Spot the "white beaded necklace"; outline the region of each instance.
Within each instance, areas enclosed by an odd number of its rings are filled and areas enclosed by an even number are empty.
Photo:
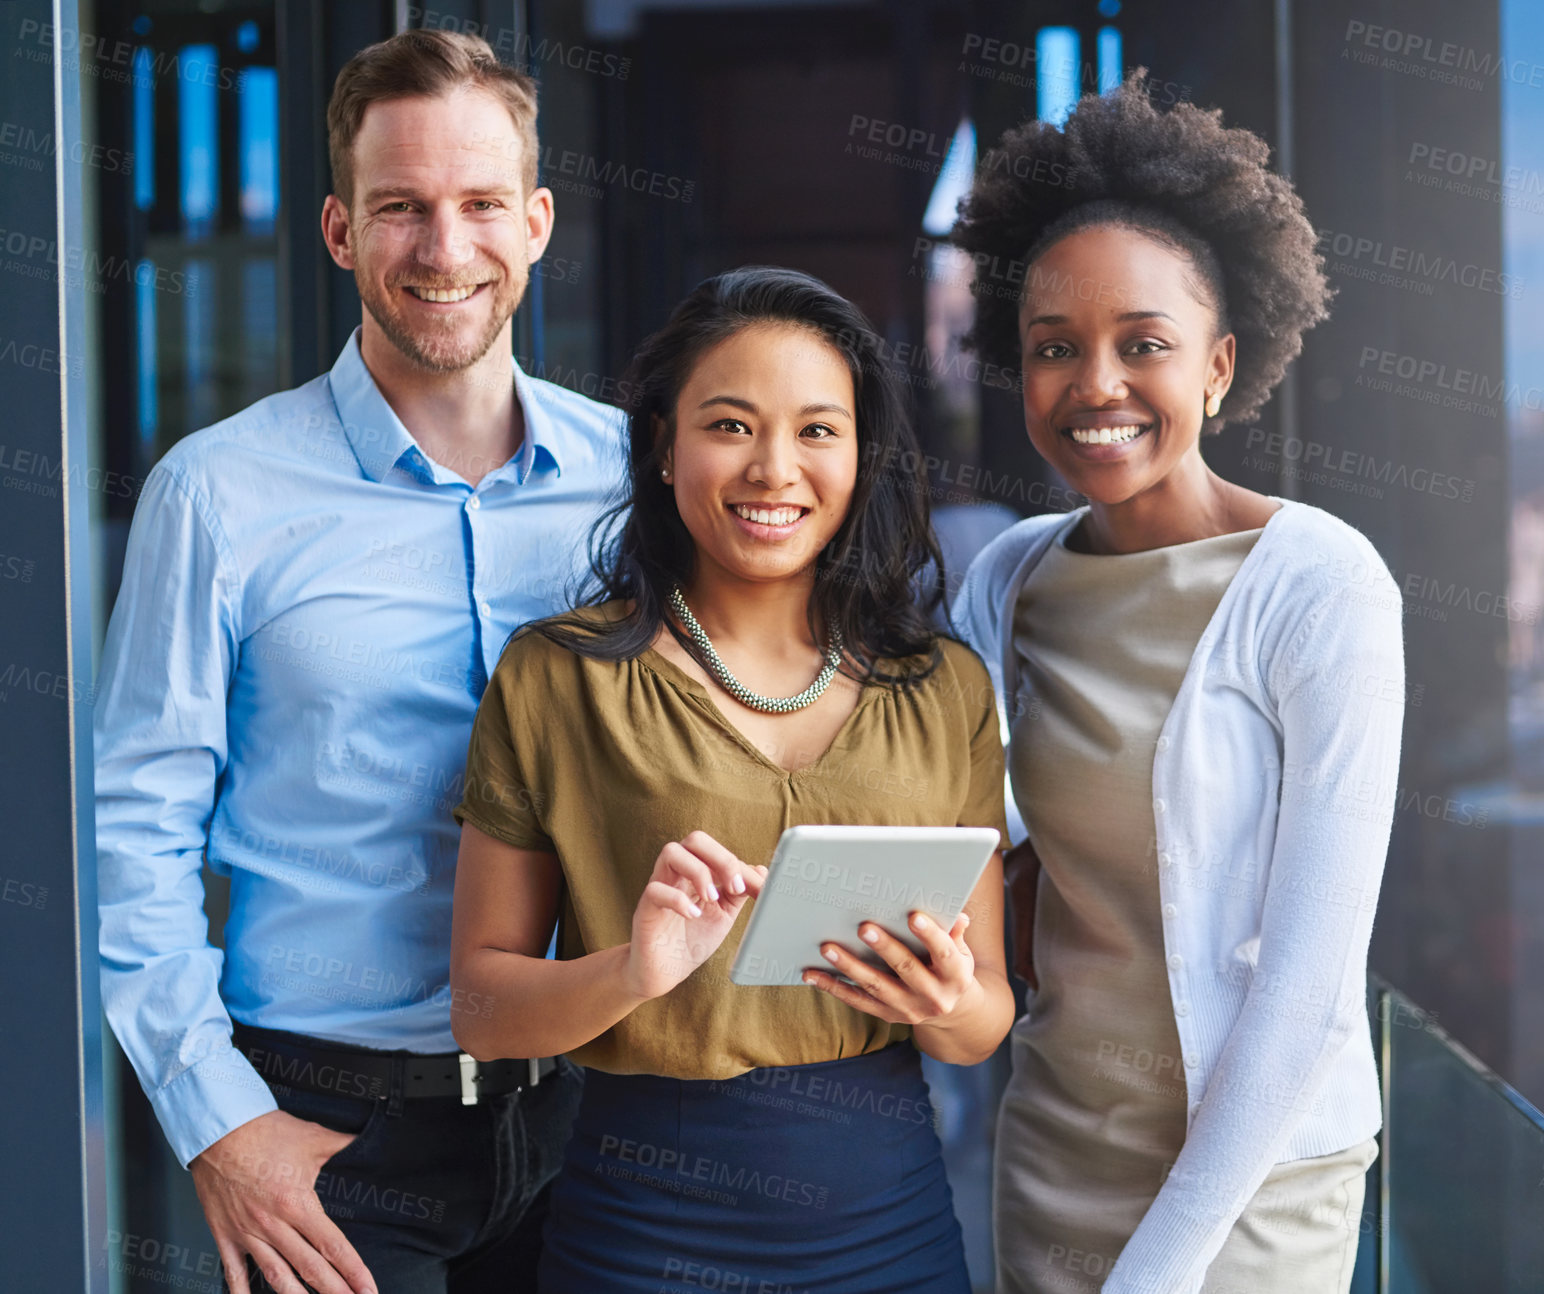
[[[835,675],[842,657],[842,638],[839,629],[833,628],[824,666],[812,684],[802,692],[792,697],[770,698],[753,692],[738,681],[720,658],[704,630],[688,608],[679,586],[675,586],[670,595],[670,605],[687,629],[721,685],[742,704],[768,713],[786,713],[806,707],[822,695]]]

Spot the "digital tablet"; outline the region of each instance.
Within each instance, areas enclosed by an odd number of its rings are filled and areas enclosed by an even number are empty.
[[[921,909],[946,929],[952,926],[1000,842],[993,828],[837,826],[809,825],[787,828],[780,837],[762,892],[756,900],[730,975],[739,985],[800,985],[805,968],[832,969],[820,951],[822,942],[837,942],[873,965],[885,964],[858,936],[859,923],[871,919],[925,957],[925,947],[908,927],[910,912]]]

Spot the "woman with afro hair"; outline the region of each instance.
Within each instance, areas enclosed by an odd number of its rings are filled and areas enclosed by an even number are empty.
[[[1000,1294],[1058,1290],[1328,1294],[1347,1291],[1355,1262],[1365,1175],[1382,1117],[1364,997],[1367,952],[1395,799],[1404,691],[1400,596],[1383,562],[1364,536],[1324,511],[1225,482],[1203,460],[1201,437],[1256,416],[1329,301],[1314,231],[1291,184],[1268,169],[1265,142],[1188,103],[1161,112],[1148,100],[1140,68],[1110,95],[1083,97],[1061,129],[1035,122],[1010,130],[983,162],[954,232],[955,243],[1017,285],[1016,296],[978,274],[976,348],[1019,373],[1029,440],[1087,505],[1067,514],[1033,517],[1008,529],[972,562],[953,617],[992,670],[1009,718],[1008,772],[1029,835],[1008,858],[1019,973],[1035,990],[1013,1032],[1013,1072],[998,1118],[994,1206]]]

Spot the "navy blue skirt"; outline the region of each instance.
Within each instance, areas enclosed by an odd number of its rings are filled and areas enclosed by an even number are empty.
[[[807,1294],[970,1294],[971,1288],[918,1052],[908,1042],[858,1057],[804,1066],[755,1069],[730,1080],[685,1080],[587,1071],[583,1097],[561,1173],[553,1185],[538,1286],[545,1294]]]

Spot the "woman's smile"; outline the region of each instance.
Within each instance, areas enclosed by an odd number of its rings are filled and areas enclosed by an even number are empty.
[[[1061,436],[1070,446],[1070,451],[1081,460],[1092,463],[1099,463],[1119,461],[1135,451],[1141,441],[1149,440],[1157,424],[1126,419],[1102,423],[1070,425],[1061,428]]]
[[[811,508],[803,505],[734,503],[725,505],[742,530],[753,539],[776,542],[794,535],[811,512]]]
[[[667,454],[670,483],[679,513],[701,556],[711,566],[739,580],[812,579],[815,561],[841,527],[856,486],[858,463],[854,381],[843,354],[811,330],[782,322],[759,322],[745,327],[701,354],[676,399],[675,432]]]
[[[1090,498],[1096,529],[1107,524],[1107,512],[1152,497],[1182,498],[1205,492],[1206,466],[1198,448],[1207,393],[1225,387],[1232,367],[1232,335],[1216,336],[1219,324],[1214,305],[1200,295],[1187,256],[1141,231],[1105,223],[1076,231],[1052,243],[1035,261],[1040,274],[1020,309],[1024,413],[1031,442],[1072,488]],[[1086,299],[1073,285],[1093,281],[1114,285],[1104,299]]]

